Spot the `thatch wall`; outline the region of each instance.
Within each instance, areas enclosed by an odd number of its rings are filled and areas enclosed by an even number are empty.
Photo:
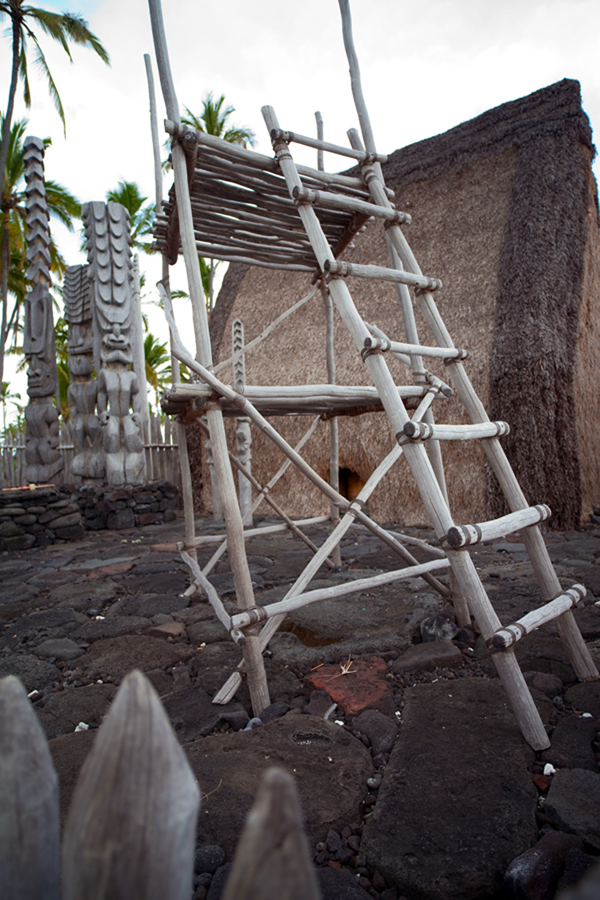
[[[594,431],[600,422],[598,370],[600,259],[595,185],[590,167],[593,152],[589,123],[581,108],[578,82],[567,80],[497,108],[444,134],[393,153],[384,167],[386,182],[396,191],[398,206],[414,216],[406,234],[425,273],[443,279],[444,287],[436,299],[455,344],[469,349],[468,373],[493,418],[508,420],[513,430],[505,445],[530,502],[547,502],[554,509],[554,527],[575,527],[600,499],[600,469],[595,452]],[[310,289],[308,277],[231,265],[210,321],[215,360],[230,355],[232,319],[243,319],[247,342]],[[245,359],[249,384],[319,383],[325,381],[325,331],[321,298],[317,295]],[[443,447],[452,512],[456,522],[478,521],[502,508],[493,484],[487,484],[484,455],[478,445],[460,443]],[[384,414],[371,414],[340,421],[340,464],[365,480],[394,442]],[[371,499],[370,512],[378,520],[411,524],[427,521],[406,464],[402,461]],[[403,340],[403,327],[394,288],[356,279],[348,283],[360,313],[395,339]],[[303,515],[327,508],[315,490],[290,469],[274,495],[292,515]],[[338,317],[336,321],[337,381],[348,384],[368,383],[364,366]],[[385,243],[379,225],[370,225],[343,257],[354,262],[388,264]],[[255,431],[252,464],[254,475],[266,482],[282,457]],[[304,453],[319,474],[328,477],[328,426],[323,422]],[[279,418],[272,421],[293,444],[310,424],[308,418]],[[466,421],[460,404],[455,398],[435,406],[438,421]],[[424,322],[417,317],[423,343],[432,342]],[[450,371],[434,364],[429,367],[447,381]],[[399,383],[407,378],[399,362],[393,370]]]

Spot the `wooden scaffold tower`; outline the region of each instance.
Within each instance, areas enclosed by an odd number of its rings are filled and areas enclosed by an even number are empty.
[[[435,294],[442,286],[439,279],[423,274],[403,232],[411,217],[396,208],[383,176],[364,98],[352,35],[348,0],[339,0],[353,95],[363,136],[351,129],[348,148],[305,136],[282,129],[271,106],[262,109],[275,154],[271,158],[182,126],[168,58],[160,0],[149,0],[158,67],[168,118],[164,126],[171,137],[175,186],[156,227],[157,244],[170,264],[183,252],[193,310],[196,356],[186,349],[176,328],[166,279],[160,289],[171,334],[173,356],[197,376],[193,383],[182,384],[176,379],[163,404],[166,411],[180,416],[190,407],[205,412],[227,536],[203,571],[198,564],[195,551],[204,539],[195,536],[191,490],[183,424],[178,425],[187,529],[182,554],[190,569],[193,589],[204,591],[221,622],[244,652],[242,661],[212,702],[226,703],[236,691],[245,670],[255,716],[270,703],[262,654],[287,613],[311,603],[419,576],[449,599],[451,591],[435,576],[449,571],[458,625],[469,625],[472,616],[485,639],[525,739],[537,751],[549,746],[548,737],[515,657],[514,644],[544,623],[554,620],[576,674],[583,681],[600,677],[571,611],[586,593],[581,584],[564,591],[552,566],[539,526],[551,513],[546,505],[529,506],[502,448],[501,437],[509,432],[506,422],[491,422],[465,371],[466,350],[455,347],[436,305]],[[328,324],[328,384],[273,387],[245,386],[243,394],[222,382],[214,368],[198,256],[311,274],[315,288],[288,313],[321,290]],[[331,502],[331,534],[318,549],[271,499],[272,507],[315,553],[282,601],[257,607],[243,540],[257,530],[244,529],[231,466],[244,469],[227,447],[223,416],[247,417]],[[268,416],[287,414],[338,415],[383,408],[397,440],[352,503],[341,496],[333,483],[324,481],[269,423]],[[469,552],[470,547],[520,530],[538,581],[543,604],[517,622],[503,627],[488,597]],[[493,521],[461,525],[454,522],[449,508],[439,442],[479,440],[512,512]],[[404,454],[442,549],[383,529],[365,513],[365,501]],[[357,521],[397,552],[404,566],[395,571],[318,590],[307,589],[322,564],[335,565],[342,536]],[[347,284],[355,277],[394,283],[406,331],[399,339],[389,337],[359,314]],[[371,388],[336,385],[333,358],[333,307],[348,330],[372,382]],[[339,257],[371,217],[382,223],[389,252],[390,267],[350,264]],[[354,161],[359,172],[354,176],[332,174],[295,163],[290,148],[295,142]],[[465,425],[436,424],[432,412],[453,390],[425,367],[429,358],[444,360],[450,381],[472,424]],[[236,592],[237,612],[230,616],[207,576],[226,548]],[[413,294],[434,339],[428,344],[420,342],[413,307]],[[403,362],[411,383],[397,386],[390,371],[389,358]],[[285,467],[264,488],[250,475],[257,496],[254,511]],[[420,564],[407,547],[411,542],[428,551],[431,560]],[[332,472],[336,470],[336,435],[332,428]]]

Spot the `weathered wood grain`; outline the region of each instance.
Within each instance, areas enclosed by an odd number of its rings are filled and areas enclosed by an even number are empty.
[[[0,680],[0,896],[5,900],[60,900],[60,852],[58,782],[45,736],[20,681],[12,676]]]
[[[308,843],[303,828],[302,812],[293,777],[281,769],[271,768],[264,774],[253,806],[249,814],[237,848],[231,872],[223,893],[223,900],[320,900],[321,896],[314,868],[310,860]]]
[[[198,785],[156,693],[144,675],[135,670],[125,678],[102,725],[79,778],[66,824],[63,851],[63,900],[189,900],[192,889],[197,814],[200,800]]]

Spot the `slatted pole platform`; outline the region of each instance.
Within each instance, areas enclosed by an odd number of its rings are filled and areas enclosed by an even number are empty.
[[[182,552],[192,574],[193,589],[204,590],[223,624],[244,651],[244,658],[212,702],[227,703],[240,685],[243,669],[247,672],[255,715],[268,697],[261,653],[289,611],[329,598],[419,575],[446,598],[451,592],[434,574],[449,570],[458,623],[466,626],[472,615],[493,653],[494,661],[526,740],[538,751],[548,746],[548,738],[514,655],[513,643],[544,622],[555,620],[578,678],[597,679],[598,673],[570,611],[585,589],[578,584],[565,593],[557,580],[538,526],[550,515],[547,506],[529,507],[499,443],[509,424],[490,421],[464,370],[467,350],[454,346],[433,298],[443,285],[437,277],[423,275],[403,231],[411,218],[393,205],[394,195],[385,185],[364,99],[352,38],[348,0],[339,0],[354,97],[364,142],[355,130],[349,131],[350,149],[323,140],[321,126],[316,140],[282,129],[271,106],[262,110],[273,143],[274,159],[184,128],[178,120],[158,0],[150,0],[157,53],[169,119],[166,126],[173,139],[175,188],[156,228],[157,246],[175,260],[181,244],[190,283],[197,347],[195,359],[181,341],[167,293],[163,298],[176,358],[201,378],[201,384],[175,385],[164,403],[169,411],[183,411],[192,418],[206,409],[215,463],[224,500],[227,535],[210,538],[221,544],[203,572],[191,553],[202,540],[187,536]],[[287,387],[246,386],[244,393],[233,390],[213,370],[197,261],[198,252],[213,258],[244,261],[264,267],[311,272],[325,303],[329,384]],[[235,494],[223,426],[223,415],[245,415],[330,502],[341,518],[332,515],[332,531],[280,602],[258,608],[254,605],[244,542],[244,529]],[[319,413],[325,418],[383,408],[397,442],[354,501],[347,501],[293,449],[267,420],[268,415]],[[469,546],[519,529],[530,554],[545,605],[517,622],[502,627],[468,551]],[[492,522],[461,526],[454,523],[448,501],[440,441],[480,440],[512,512]],[[434,559],[420,564],[406,548],[411,539],[387,531],[368,517],[363,504],[403,454],[443,549],[425,545]],[[354,521],[362,523],[405,561],[406,568],[316,591],[306,589]],[[406,333],[400,341],[385,335],[377,325],[364,322],[355,305],[346,280],[352,276],[394,283]],[[352,338],[372,385],[368,388],[333,385],[331,303]],[[371,217],[383,224],[390,255],[390,267],[351,265],[338,257]],[[296,164],[289,149],[294,142],[358,161],[359,176],[334,175]],[[426,358],[441,359],[447,365],[448,378],[471,424],[437,424],[432,409],[453,393],[451,387],[425,369]],[[227,548],[235,583],[238,611],[229,616],[206,575]],[[409,288],[413,290],[434,340],[428,345],[420,341]],[[412,386],[396,385],[387,364],[390,356],[401,361],[412,373]],[[263,333],[264,337],[277,325],[274,321]]]

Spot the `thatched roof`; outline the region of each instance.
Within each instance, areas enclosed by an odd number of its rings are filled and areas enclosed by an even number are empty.
[[[383,167],[387,184],[396,191],[398,206],[414,215],[407,235],[425,273],[445,281],[438,305],[456,344],[472,351],[468,371],[492,418],[509,420],[513,429],[504,443],[529,501],[551,505],[554,527],[575,527],[592,502],[600,503],[600,469],[590,442],[600,423],[599,314],[600,255],[596,190],[590,167],[594,151],[577,81],[566,80],[501,106],[438,136],[394,152]],[[228,356],[231,318],[242,317],[249,341],[273,318],[308,291],[308,278],[231,264],[210,321],[215,359]],[[323,381],[324,333],[321,308],[313,300],[302,314],[287,321],[269,340],[269,346],[247,357],[248,382],[267,384]],[[499,513],[502,505],[494,485],[487,489],[481,448],[463,445],[444,450],[451,504],[457,522]],[[341,462],[365,478],[389,447],[389,430],[381,414],[341,422],[342,446]],[[349,285],[360,311],[394,336],[401,330],[394,289],[356,280]],[[407,486],[407,469],[399,466],[397,480],[372,500],[377,517],[412,522],[424,518],[415,489]],[[386,264],[386,249],[380,233],[370,226],[345,257],[353,261]],[[365,373],[352,345],[339,330],[337,352],[339,383],[364,383]],[[298,484],[290,486],[287,498],[299,512],[317,499],[309,491],[298,494]],[[274,468],[271,450],[256,440],[254,470]],[[440,421],[466,421],[456,400],[436,413]],[[313,453],[312,463],[325,474],[326,435]],[[292,439],[307,423],[282,423]],[[419,321],[423,342],[429,342],[424,323]]]

